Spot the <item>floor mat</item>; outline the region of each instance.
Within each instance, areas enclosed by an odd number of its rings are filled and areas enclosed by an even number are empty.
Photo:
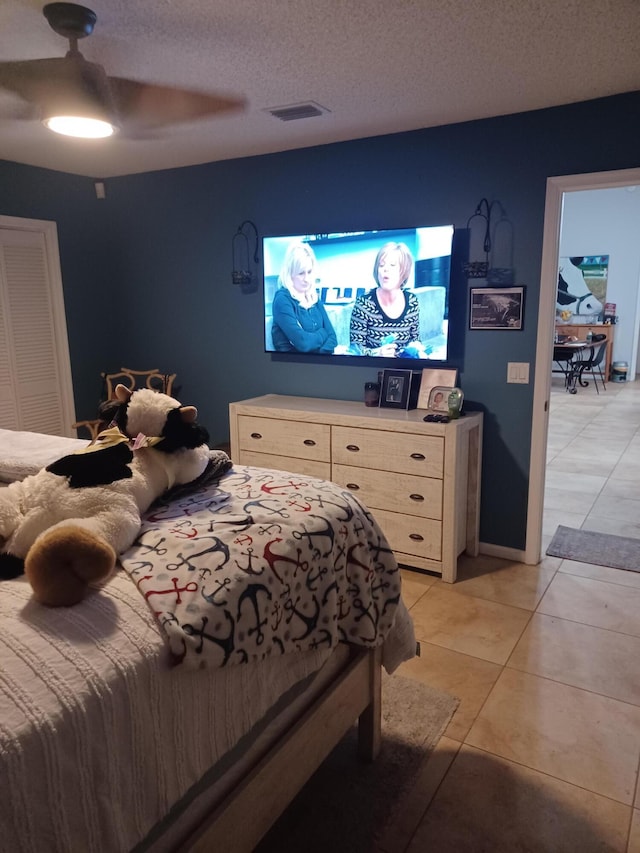
[[[581,562],[632,571],[640,572],[640,539],[624,537],[591,531],[559,526],[556,531],[546,551],[547,555],[554,556]]]

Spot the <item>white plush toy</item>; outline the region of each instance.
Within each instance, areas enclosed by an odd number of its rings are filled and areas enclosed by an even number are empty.
[[[33,475],[0,490],[0,568],[13,567],[13,575],[25,572],[38,602],[52,606],[67,606],[79,602],[85,595],[90,584],[105,580],[114,569],[118,555],[132,544],[140,529],[142,513],[172,486],[191,483],[204,473],[211,460],[207,430],[196,422],[197,410],[194,406],[183,407],[176,399],[145,388],[132,392],[123,385],[117,385],[116,400],[106,403],[101,415],[115,425],[101,433],[95,444],[55,462]]]

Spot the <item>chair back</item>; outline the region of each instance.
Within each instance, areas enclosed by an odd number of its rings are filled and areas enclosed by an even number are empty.
[[[103,400],[112,400],[115,396],[115,389],[118,384],[123,384],[131,391],[145,387],[171,395],[174,381],[176,377],[176,373],[170,374],[163,373],[156,369],[142,371],[121,367],[118,373],[101,373],[104,384],[104,393]],[[75,422],[72,426],[77,430],[85,429],[89,432],[92,442],[96,438],[99,432],[105,425],[101,419],[89,419]]]
[[[589,367],[599,366],[603,360],[606,352],[606,344],[601,344],[593,354],[589,361]],[[603,336],[594,336],[593,341],[591,342],[595,343],[606,339],[606,335],[601,335]],[[596,337],[599,339],[596,342]]]
[[[141,387],[146,387],[166,394],[170,396],[172,391],[173,383],[176,377],[176,373],[170,374],[163,373],[156,369],[142,371],[121,367],[119,372],[109,374],[105,373],[101,374],[105,382],[106,394],[106,399],[110,401],[115,395],[115,388],[117,384],[123,384],[131,391]]]

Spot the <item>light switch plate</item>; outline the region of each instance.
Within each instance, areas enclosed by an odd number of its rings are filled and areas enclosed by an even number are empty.
[[[525,384],[529,384],[529,363],[524,363],[508,362],[507,379],[507,383]]]

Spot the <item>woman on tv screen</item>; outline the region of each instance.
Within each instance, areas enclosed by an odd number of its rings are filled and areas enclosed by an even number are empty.
[[[272,310],[273,315],[272,340],[275,350],[281,352],[332,353],[337,344],[337,337],[316,289],[316,257],[309,243],[294,241],[288,246],[280,273],[279,284],[273,299]]]
[[[356,299],[350,322],[350,345],[360,354],[386,357],[422,357],[420,341],[419,306],[416,295],[406,288],[413,266],[413,258],[406,244],[399,242],[388,242],[379,249],[374,262],[373,273],[376,287]]]

